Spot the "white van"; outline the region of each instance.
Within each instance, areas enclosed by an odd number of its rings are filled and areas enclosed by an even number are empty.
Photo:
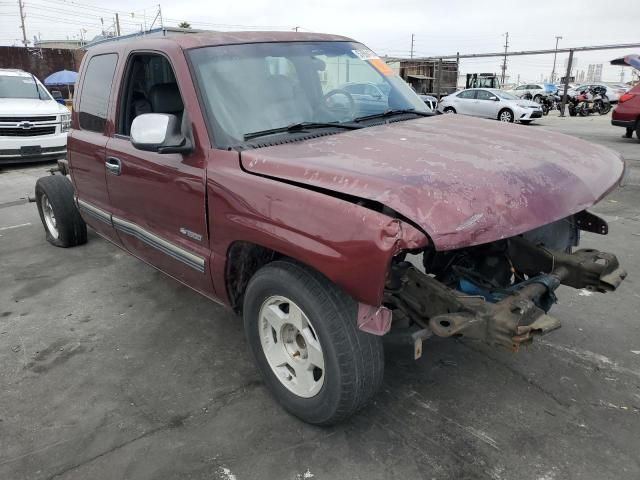
[[[44,86],[31,74],[20,70],[0,69],[0,164],[63,159],[66,155],[67,133],[70,127],[71,116],[69,110],[55,101]]]

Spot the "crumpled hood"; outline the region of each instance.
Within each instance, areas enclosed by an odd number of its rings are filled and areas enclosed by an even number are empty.
[[[249,172],[293,181],[380,202],[417,223],[429,234],[439,251],[486,243],[516,235],[571,215],[591,206],[618,184],[624,171],[623,161],[618,154],[606,148],[534,126],[523,126],[454,115],[442,115],[361,129],[303,141],[243,151],[241,155],[242,167]]]

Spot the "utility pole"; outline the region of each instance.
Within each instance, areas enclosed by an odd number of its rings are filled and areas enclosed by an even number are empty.
[[[119,19],[119,14],[117,13],[115,13],[115,17],[116,33],[118,37],[121,36],[120,24]]]
[[[505,81],[506,72],[507,64],[507,52],[509,44],[508,45],[509,38],[509,34],[507,31],[505,34],[506,37],[505,44],[504,58],[503,61],[502,69],[501,84],[504,85]]]
[[[555,81],[555,74],[556,62],[558,46],[559,40],[562,39],[562,36],[556,36],[556,43],[554,55],[553,67],[551,75],[551,82],[549,83],[554,83]]]
[[[24,5],[22,1],[23,0],[18,0],[19,10],[20,12],[21,28],[23,36],[23,43],[26,48],[28,46],[28,42],[26,32],[25,23],[24,21],[26,16],[24,12]]]
[[[567,101],[568,84],[569,84],[572,67],[574,51],[570,49],[567,65],[567,69],[564,81],[563,95],[560,110],[560,116],[564,117],[565,112],[565,108]]]
[[[414,34],[411,34],[411,43],[410,54],[410,58],[413,59],[414,57]]]
[[[163,19],[161,10],[161,6],[162,5],[158,4],[158,14],[160,22],[160,25],[163,30],[164,30]]]
[[[621,67],[620,78],[620,83],[623,84],[624,84],[625,68],[626,67]]]

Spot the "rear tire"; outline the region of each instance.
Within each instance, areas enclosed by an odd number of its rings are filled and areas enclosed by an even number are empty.
[[[74,202],[74,190],[70,181],[62,175],[53,175],[42,177],[37,180],[35,190],[38,211],[46,233],[46,240],[53,245],[64,248],[80,245],[87,242],[87,228]]]
[[[331,425],[343,421],[364,406],[382,385],[384,366],[384,356],[381,338],[361,331],[357,326],[357,303],[322,275],[292,261],[274,261],[261,269],[252,277],[246,290],[243,308],[244,327],[250,348],[267,387],[286,410],[306,422],[318,425]]]

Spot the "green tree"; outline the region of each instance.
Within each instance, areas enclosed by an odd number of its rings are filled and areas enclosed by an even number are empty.
[[[178,27],[181,28],[190,29],[191,27],[190,23],[186,21],[182,21],[184,22],[179,23]]]

